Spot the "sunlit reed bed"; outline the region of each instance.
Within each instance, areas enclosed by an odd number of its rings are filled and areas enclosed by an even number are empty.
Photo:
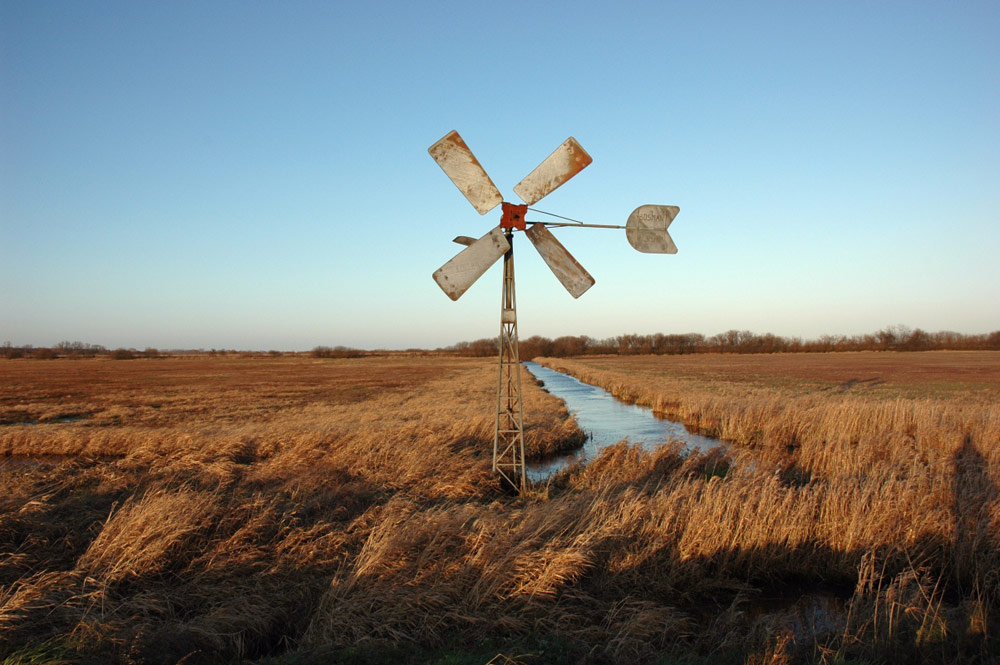
[[[996,431],[995,411],[969,403],[913,405],[839,402],[830,412],[792,400],[741,401],[727,392],[730,409],[753,435],[729,454],[683,455],[678,445],[649,452],[621,444],[520,497],[500,492],[490,471],[495,362],[457,359],[221,360],[134,362],[120,372],[103,365],[1,363],[4,413],[27,413],[30,420],[65,401],[88,413],[87,421],[0,427],[0,452],[65,456],[65,461],[0,468],[0,654],[14,662],[214,662],[239,659],[276,663],[324,661],[486,662],[501,652],[520,662],[670,662],[822,662],[909,657],[949,662],[989,657],[997,628],[997,449],[984,438]],[[539,447],[578,435],[559,402],[526,380],[526,421]],[[842,613],[804,633],[796,599],[806,593],[828,595]],[[820,431],[839,412],[846,435],[813,442],[808,433]],[[786,431],[762,417],[777,410],[796,438],[769,439]],[[695,400],[714,397],[710,381],[702,395],[686,390]]]

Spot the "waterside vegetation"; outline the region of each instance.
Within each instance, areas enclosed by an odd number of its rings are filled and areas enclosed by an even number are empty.
[[[687,455],[676,445],[647,453],[624,442],[518,497],[500,492],[489,471],[496,361],[444,357],[291,358],[220,357],[17,361],[0,363],[0,663],[208,663],[247,660],[274,665],[319,662],[485,663],[499,654],[516,663],[871,663],[909,658],[927,662],[988,662],[997,657],[1000,571],[1000,419],[996,385],[951,368],[951,383],[887,378],[879,385],[849,368],[847,381],[833,370],[676,369],[660,363],[681,357],[590,358],[546,361],[735,442],[729,453]],[[526,436],[533,453],[580,443],[580,431],[556,399],[525,380]],[[999,362],[988,352],[970,365]],[[918,360],[931,354],[897,354]]]

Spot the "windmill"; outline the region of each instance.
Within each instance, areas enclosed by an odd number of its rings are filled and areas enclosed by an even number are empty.
[[[595,283],[594,279],[550,232],[547,227],[625,228],[628,242],[638,251],[648,253],[676,253],[677,249],[666,230],[680,209],[676,206],[644,205],[632,211],[625,225],[588,224],[529,208],[580,172],[592,162],[592,158],[572,136],[563,143],[512,189],[524,203],[519,205],[506,202],[493,182],[457,131],[453,130],[431,146],[428,152],[476,210],[483,216],[501,204],[502,212],[500,223],[479,239],[459,235],[453,241],[467,247],[433,273],[433,278],[452,300],[457,300],[491,266],[503,256],[503,273],[499,344],[499,373],[493,456],[493,468],[504,485],[518,490],[526,485],[523,437],[523,415],[517,330],[513,255],[513,232],[523,231],[551,270],[571,295],[576,299]],[[525,218],[528,210],[564,221],[528,223]]]

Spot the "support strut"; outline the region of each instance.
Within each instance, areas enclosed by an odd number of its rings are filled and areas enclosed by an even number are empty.
[[[512,231],[507,228],[506,236],[510,249],[504,254],[504,265],[499,345],[499,376],[497,396],[497,408],[493,458],[493,470],[499,475],[501,484],[506,489],[520,491],[526,487],[524,452],[523,417],[516,312]]]

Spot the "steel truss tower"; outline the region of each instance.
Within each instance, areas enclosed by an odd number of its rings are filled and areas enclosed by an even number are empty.
[[[510,248],[504,254],[504,265],[499,343],[499,373],[493,459],[494,472],[500,474],[501,484],[517,492],[526,487],[522,404],[516,311],[512,232],[507,228],[505,236]]]

